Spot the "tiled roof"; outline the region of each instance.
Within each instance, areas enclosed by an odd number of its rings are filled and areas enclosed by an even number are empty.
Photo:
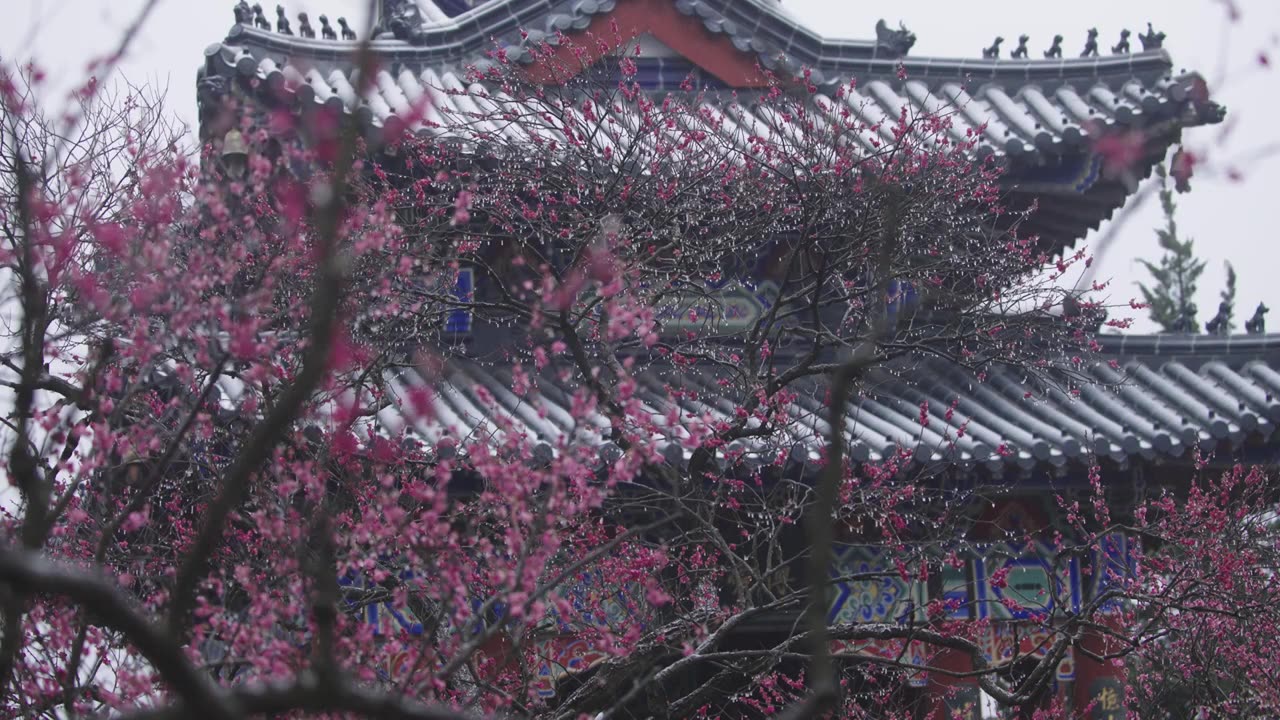
[[[966,130],[982,128],[986,147],[997,156],[1046,161],[1084,149],[1090,126],[1136,128],[1168,123],[1191,125],[1204,123],[1213,109],[1190,101],[1199,77],[1195,75],[1172,77],[1170,58],[1162,50],[1125,56],[1045,61],[914,59],[906,63],[908,80],[897,79],[897,61],[869,59],[846,62],[820,75],[816,100],[834,112],[843,106],[871,124],[897,117],[902,108],[940,112],[956,109],[955,133],[962,138]],[[365,97],[356,97],[346,49],[331,41],[302,40],[237,25],[225,41],[208,48],[205,73],[256,80],[296,102],[322,104],[334,99],[346,112],[363,112],[371,125],[380,126],[426,91],[436,98],[440,123],[464,122],[475,113],[476,96],[489,93],[481,85],[466,82],[463,62],[394,53]],[[638,75],[657,89],[674,89],[695,67],[671,58],[641,58]],[[857,89],[834,101],[836,86],[852,77],[859,79]]]
[[[1222,109],[1208,100],[1200,77],[1172,74],[1172,60],[1164,50],[1085,58],[1020,60],[898,57],[874,41],[824,39],[790,19],[774,3],[761,0],[649,0],[673,3],[678,12],[698,20],[710,35],[725,35],[742,52],[754,54],[767,66],[792,70],[809,67],[819,109],[830,115],[848,113],[888,136],[900,110],[952,113],[957,137],[972,129],[982,135],[978,152],[1010,167],[1006,180],[1014,207],[1038,203],[1039,211],[1023,231],[1041,236],[1052,249],[1070,245],[1111,216],[1133,190],[1132,179],[1104,177],[1102,157],[1093,152],[1092,138],[1111,131],[1143,130],[1145,142],[1131,177],[1144,178],[1178,138],[1181,128],[1220,120]],[[326,106],[359,116],[376,138],[376,130],[425,95],[431,99],[421,131],[444,132],[457,124],[485,125],[480,116],[493,115],[487,87],[467,81],[466,67],[481,61],[496,39],[508,45],[509,56],[521,59],[520,43],[554,39],[556,30],[572,35],[623,0],[489,0],[453,18],[421,0],[423,24],[414,44],[382,34],[372,43],[382,67],[370,90],[358,98],[350,60],[353,43],[283,35],[236,24],[224,41],[208,48],[201,78],[230,80],[298,112]],[[637,80],[655,92],[675,90],[690,73],[707,89],[713,117],[731,116],[721,127],[771,133],[777,120],[752,102],[752,92],[716,93],[724,84],[680,56],[640,56]],[[522,129],[509,126],[497,130],[518,139]],[[521,40],[519,29],[528,28],[530,40]],[[848,79],[857,78],[857,88],[849,92]],[[861,141],[875,141],[874,131]]]
[[[992,473],[1060,470],[1098,458],[1119,462],[1187,460],[1195,447],[1208,453],[1260,446],[1274,449],[1280,407],[1280,335],[1230,338],[1132,337],[1102,336],[1103,358],[1077,374],[1080,380],[1049,387],[1028,381],[1021,369],[996,367],[983,377],[939,360],[916,361],[905,371],[880,370],[868,381],[844,422],[853,459],[872,463],[905,447],[922,464],[940,463]],[[608,421],[595,415],[585,427],[574,425],[568,409],[575,388],[549,374],[536,379],[536,392],[517,398],[507,366],[454,359],[436,391],[433,423],[413,423],[394,401],[376,416],[383,432],[395,435],[404,431],[430,444],[481,437],[497,431],[497,417],[548,453],[564,442],[596,445],[605,457],[619,450],[608,439]],[[653,367],[638,376],[639,395],[661,428],[672,402],[670,390],[679,390],[681,416],[732,418],[738,401],[707,371]],[[801,385],[784,429],[761,444],[739,447],[756,460],[786,452],[794,463],[816,464],[828,429],[822,386]],[[688,462],[678,442],[684,431],[676,426],[655,439],[670,462]],[[392,381],[400,401],[421,380],[410,372]],[[928,408],[928,426],[920,425],[922,404]]]
[[[776,3],[759,0],[658,0],[672,2],[679,12],[699,20],[708,33],[728,36],[739,50],[756,55],[764,66],[797,72],[807,67],[821,99],[832,97],[837,86],[857,77],[862,89],[845,100],[855,113],[896,118],[901,107],[930,110],[958,108],[958,131],[985,126],[986,147],[997,155],[1046,161],[1079,149],[1091,126],[1147,127],[1169,121],[1190,125],[1213,120],[1218,109],[1205,99],[1188,103],[1197,76],[1173,76],[1171,59],[1163,50],[1086,58],[1022,60],[994,59],[898,58],[876,41],[824,39],[780,12]],[[386,69],[367,98],[354,97],[349,56],[354,42],[305,39],[236,24],[224,42],[210,47],[205,72],[263,79],[269,87],[310,88],[299,100],[321,103],[335,96],[350,113],[365,107],[368,120],[376,126],[404,107],[403,99],[427,92],[478,91],[460,80],[465,66],[480,62],[495,41],[508,46],[508,57],[528,61],[521,45],[557,41],[555,35],[585,29],[593,16],[611,11],[620,0],[490,0],[452,18],[427,0],[419,0],[426,36],[418,45],[380,35],[374,46]],[[694,69],[690,64],[654,57],[648,69],[659,86]],[[467,110],[445,96],[441,113]],[[897,78],[900,64],[910,79],[904,82]]]

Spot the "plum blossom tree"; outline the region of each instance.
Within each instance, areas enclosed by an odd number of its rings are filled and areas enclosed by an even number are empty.
[[[1144,537],[1142,575],[1117,571],[1114,589],[1068,619],[1051,618],[1048,650],[1014,669],[984,658],[977,623],[955,622],[939,600],[900,624],[828,621],[832,543],[863,537],[895,551],[895,565],[843,579],[924,581],[960,556],[972,509],[1001,491],[998,487],[951,488],[928,481],[941,471],[911,447],[875,461],[850,455],[845,410],[878,371],[901,372],[925,356],[981,373],[998,363],[1065,385],[1086,357],[1101,307],[1054,282],[1087,254],[1053,257],[1000,202],[997,167],[977,159],[977,136],[956,140],[946,110],[867,124],[801,78],[773,78],[748,121],[738,102],[710,103],[692,86],[657,99],[640,90],[630,56],[589,68],[568,37],[536,51],[562,83],[532,83],[498,53],[472,76],[471,111],[444,124],[429,119],[426,96],[404,123],[373,136],[337,113],[254,115],[232,97],[220,111],[225,130],[195,158],[182,153],[158,108],[131,91],[111,104],[91,85],[75,97],[87,110],[49,120],[31,94],[35,69],[5,67],[1,265],[13,277],[5,385],[13,391],[4,468],[19,495],[2,526],[0,676],[5,711],[15,716],[236,717],[317,714],[395,718],[792,716],[909,717],[901,690],[942,651],[968,654],[984,690],[1006,703],[1033,709],[1067,648],[1137,663],[1193,662],[1201,613],[1238,623],[1228,597],[1198,595],[1207,576],[1224,572],[1258,603],[1273,589],[1239,539],[1261,540],[1270,528],[1235,517],[1245,536],[1182,523],[1237,512],[1235,489],[1266,487],[1264,475],[1239,472],[1193,496],[1186,509],[1164,498],[1148,513],[1112,522],[1103,503],[1076,510],[1081,553],[1123,528]],[[921,403],[918,446],[956,444],[967,429],[961,410]],[[495,357],[473,358],[448,324],[458,311],[509,341]],[[467,437],[443,432],[438,396],[458,392],[486,419]],[[510,408],[564,429],[556,442],[526,435]],[[549,653],[573,645],[579,672],[542,673]],[[219,164],[233,137],[252,150],[242,175]],[[747,289],[759,312],[737,317],[719,287]],[[1081,648],[1084,628],[1107,628],[1116,647]],[[505,383],[460,379],[483,359]],[[1269,707],[1263,677],[1249,674],[1252,707]],[[1127,603],[1122,625],[1097,619],[1104,603]],[[457,291],[462,271],[481,278],[485,293]],[[856,651],[871,640],[903,651],[889,657]],[[745,286],[761,266],[769,286]]]
[[[1264,649],[1275,622],[1276,577],[1274,572],[1276,543],[1274,482],[1262,468],[1236,465],[1223,471],[1204,471],[1180,497],[1169,493],[1148,502],[1135,517],[1135,534],[1142,542],[1141,569],[1124,573],[1116,592],[1128,600],[1127,627],[1134,629],[1113,652],[1117,656],[1128,655],[1135,679],[1133,705],[1159,709],[1169,717],[1258,716],[1276,712],[1276,677]]]

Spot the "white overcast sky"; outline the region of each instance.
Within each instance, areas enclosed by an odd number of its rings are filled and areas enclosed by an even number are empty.
[[[1225,259],[1233,262],[1240,276],[1236,323],[1242,323],[1260,300],[1277,309],[1270,325],[1280,329],[1279,232],[1280,155],[1267,154],[1280,140],[1280,69],[1263,70],[1256,58],[1264,51],[1280,66],[1280,0],[1235,0],[1239,21],[1227,22],[1228,0],[1074,0],[1065,3],[1040,0],[908,0],[869,2],[862,0],[783,0],[783,7],[808,26],[829,37],[870,38],[878,18],[904,22],[919,38],[912,55],[977,57],[996,34],[1007,38],[1006,53],[1020,33],[1031,35],[1031,50],[1036,57],[1055,33],[1065,35],[1065,51],[1079,53],[1087,28],[1098,27],[1105,52],[1125,27],[1138,34],[1149,20],[1168,35],[1166,44],[1179,68],[1198,70],[1208,78],[1214,97],[1229,108],[1229,132],[1223,137],[1223,127],[1193,130],[1184,137],[1190,147],[1210,154],[1216,174],[1197,177],[1192,194],[1179,196],[1179,221],[1185,233],[1196,239],[1198,253],[1209,262],[1198,296],[1202,323],[1215,312]],[[0,56],[9,61],[36,58],[59,86],[83,75],[87,61],[112,49],[144,0],[2,0],[6,22],[0,28]],[[232,0],[162,0],[139,34],[121,70],[133,81],[167,86],[170,108],[190,124],[195,120],[195,75],[204,47],[221,39],[233,23]],[[1153,228],[1161,221],[1153,195],[1142,206],[1127,214],[1110,240],[1098,268],[1098,279],[1113,279],[1113,301],[1137,296],[1136,281],[1147,277],[1136,259],[1159,257]],[[289,0],[285,5],[291,17],[299,11],[348,17],[354,28],[364,28],[365,0]],[[1229,166],[1244,176],[1241,183],[1225,178]],[[1084,240],[1093,248],[1109,227]],[[1153,329],[1142,314],[1135,331]],[[274,1],[265,1],[269,17],[274,17]]]

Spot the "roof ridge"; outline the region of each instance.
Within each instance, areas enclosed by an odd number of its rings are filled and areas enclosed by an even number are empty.
[[[863,38],[824,37],[777,6],[761,0],[666,0],[681,14],[700,22],[710,34],[725,36],[739,51],[755,55],[767,69],[799,73],[803,67],[814,71],[809,79],[817,85],[835,85],[850,75],[863,73],[895,77],[901,64],[909,74],[926,77],[970,77],[976,80],[1084,80],[1120,75],[1160,76],[1172,72],[1173,60],[1162,47],[1090,57],[1022,58],[952,58],[908,55],[916,36],[904,27],[894,31],[881,19],[871,36]],[[534,62],[526,47],[541,42],[555,43],[556,32],[571,34],[585,30],[596,16],[614,11],[619,0],[489,0],[451,18],[442,12],[428,13],[416,0],[382,0],[374,26],[374,49],[403,62],[475,61],[486,46],[505,35],[510,59],[523,63]],[[332,58],[333,48],[355,48],[355,41],[306,38],[255,27],[253,22],[237,22],[225,38],[230,45],[248,41],[279,51],[302,50]]]
[[[1202,335],[1154,333],[1140,335],[1118,334],[1100,334],[1095,337],[1102,347],[1102,353],[1108,355],[1201,356],[1225,356],[1254,355],[1265,352],[1280,352],[1280,333],[1217,335]]]

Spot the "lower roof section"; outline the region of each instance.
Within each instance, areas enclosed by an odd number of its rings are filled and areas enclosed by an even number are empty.
[[[934,359],[879,369],[865,382],[842,422],[852,458],[872,464],[905,450],[918,463],[1000,476],[1010,473],[1057,472],[1103,460],[1118,462],[1188,462],[1196,451],[1226,459],[1241,452],[1259,450],[1272,455],[1280,438],[1280,335],[1219,338],[1164,336],[1142,337],[1104,336],[1101,360],[1077,366],[1067,357],[1049,383],[1011,367],[994,367],[981,374]],[[413,371],[391,378],[392,398],[375,417],[381,433],[411,437],[442,448],[496,440],[505,432],[521,433],[535,448],[535,456],[549,457],[565,446],[584,444],[598,448],[605,460],[620,451],[610,438],[610,423],[597,413],[576,424],[569,409],[579,386],[563,373],[544,372],[532,378],[531,390],[518,395],[510,366],[453,358],[435,383],[430,422],[407,410],[412,390],[427,383]],[[740,405],[732,385],[709,369],[651,366],[637,376],[637,395],[658,428],[652,439],[669,463],[687,464],[689,429],[697,423],[732,419]],[[784,457],[789,464],[817,465],[830,429],[822,382],[796,385],[796,396],[786,409],[789,418],[775,434],[725,448],[751,466]]]

